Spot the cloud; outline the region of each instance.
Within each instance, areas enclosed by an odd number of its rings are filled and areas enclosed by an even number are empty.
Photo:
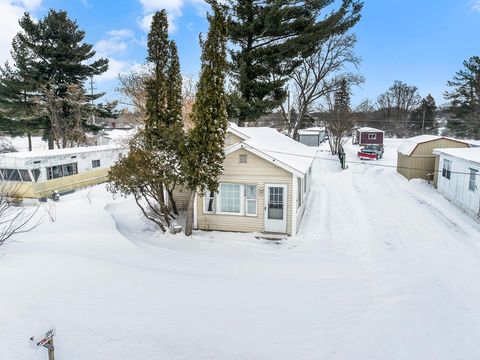
[[[95,50],[99,56],[107,57],[113,55],[117,55],[123,53],[127,50],[128,46],[132,44],[137,42],[134,35],[133,31],[129,29],[114,29],[105,33],[105,36],[95,44]]]
[[[27,11],[31,12],[39,8],[41,4],[42,0],[0,0],[0,21],[1,25],[0,38],[0,64],[1,64],[10,59],[10,55],[11,43],[14,36],[20,31],[20,27],[18,21],[23,15],[23,13]]]
[[[470,2],[472,10],[477,11],[479,11],[480,13],[480,0],[474,0]]]
[[[197,12],[201,16],[205,16],[208,7],[204,0],[138,0],[142,6],[143,16],[139,21],[139,25],[145,32],[149,31],[153,15],[157,11],[164,9],[167,11],[169,26],[169,32],[174,33],[177,29],[176,21],[182,16],[182,8],[186,2],[194,6]]]

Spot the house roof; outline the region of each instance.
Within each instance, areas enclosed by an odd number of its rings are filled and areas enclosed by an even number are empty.
[[[357,129],[358,132],[379,132],[384,133],[384,131],[382,130],[370,127],[362,127]]]
[[[437,140],[442,139],[446,139],[469,145],[468,143],[457,139],[442,136],[434,135],[421,135],[404,140],[400,147],[398,148],[398,152],[404,155],[410,156],[413,152],[417,146],[419,144]]]
[[[4,159],[24,159],[41,158],[57,156],[63,156],[72,155],[102,151],[104,151],[120,149],[120,147],[116,145],[105,145],[103,146],[77,147],[61,149],[30,151],[15,152],[9,153],[0,154],[0,163]]]
[[[435,155],[444,154],[449,155],[454,157],[462,159],[480,164],[480,148],[444,148],[440,149],[435,149],[434,152]]]
[[[239,137],[244,138],[243,142],[233,145],[227,148],[226,152],[230,153],[242,147],[252,151],[258,155],[293,173],[298,175],[307,173],[312,163],[316,153],[315,149],[300,143],[282,134],[275,129],[266,127],[241,127],[231,124],[228,129],[233,133],[243,135]]]

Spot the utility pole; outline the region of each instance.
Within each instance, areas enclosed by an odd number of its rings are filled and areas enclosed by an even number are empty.
[[[96,121],[94,111],[94,90],[96,90],[96,88],[94,86],[93,76],[91,76],[90,79],[90,93],[91,97],[92,115],[91,113],[92,121],[92,125],[96,125]]]
[[[422,127],[422,134],[425,134],[425,124],[426,108],[424,104],[423,108],[423,112]]]

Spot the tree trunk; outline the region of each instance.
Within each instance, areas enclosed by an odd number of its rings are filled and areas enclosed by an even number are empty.
[[[196,193],[195,191],[191,191],[189,200],[188,205],[186,218],[185,235],[190,236],[191,236],[193,231],[194,211],[194,202]]]
[[[55,146],[54,141],[51,135],[51,133],[48,138],[48,148],[49,150],[53,150]]]
[[[175,215],[177,216],[179,215],[177,206],[173,196],[173,190],[169,188],[167,188],[168,195],[169,201],[172,207],[172,209]]]
[[[32,151],[32,142],[31,133],[29,129],[27,133],[28,141],[28,151]]]

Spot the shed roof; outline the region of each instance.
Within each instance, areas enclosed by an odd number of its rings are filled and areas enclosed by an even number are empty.
[[[362,128],[358,128],[357,131],[361,133],[362,132],[379,132],[384,133],[384,131],[382,130],[370,127],[360,127]]]
[[[428,142],[442,139],[446,139],[454,141],[468,145],[468,143],[457,139],[442,136],[434,135],[421,135],[404,140],[400,147],[398,148],[398,152],[404,155],[410,156],[419,144]]]
[[[241,127],[231,124],[229,128],[236,134],[241,133],[245,140],[241,143],[233,145],[227,149],[236,150],[236,147],[242,147],[254,149],[266,156],[268,160],[273,161],[277,164],[283,164],[292,171],[293,170],[304,174],[308,172],[316,153],[315,149],[300,143],[282,134],[275,129],[266,127]]]
[[[318,135],[320,132],[324,132],[326,128],[322,127],[312,127],[310,128],[302,129],[298,131],[298,134],[303,135]]]
[[[444,154],[449,155],[454,157],[462,159],[480,164],[480,148],[444,148],[440,149],[435,149],[434,152],[435,155]]]

